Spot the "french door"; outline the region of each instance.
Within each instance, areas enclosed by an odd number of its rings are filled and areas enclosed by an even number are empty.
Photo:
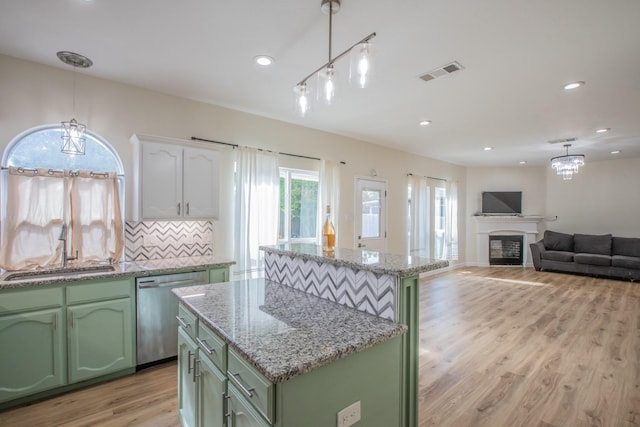
[[[387,245],[386,220],[386,205],[387,185],[385,181],[372,180],[361,178],[356,178],[356,198],[355,221],[355,241],[356,247],[372,251],[386,252]]]

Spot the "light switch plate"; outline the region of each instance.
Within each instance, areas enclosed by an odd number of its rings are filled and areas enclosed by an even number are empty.
[[[360,421],[361,417],[361,410],[360,401],[358,401],[345,408],[338,412],[337,419],[337,427],[349,427]]]

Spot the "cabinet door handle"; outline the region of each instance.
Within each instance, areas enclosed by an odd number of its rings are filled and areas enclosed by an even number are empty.
[[[231,398],[227,393],[223,393],[222,395],[223,401],[223,421],[224,425],[230,425],[227,421],[227,420],[231,415],[231,413],[229,409],[229,401]]]
[[[196,359],[194,356],[193,370],[192,374],[192,378],[193,382],[196,382],[197,377],[201,376],[200,375],[199,373],[195,373],[197,372],[197,368],[201,362],[200,359]]]
[[[187,373],[188,375],[191,374],[193,367],[192,369],[191,360],[191,359],[193,355],[195,359],[195,353],[194,353],[189,350],[188,353],[188,361],[187,359],[188,365],[188,371]]]
[[[70,328],[73,328],[74,326],[74,314],[72,311],[70,314]]]
[[[179,201],[177,204],[177,215],[180,215],[181,211],[181,204]]]
[[[190,327],[191,325],[185,322],[183,317],[176,316],[176,318],[179,324],[185,329]]]
[[[53,318],[53,322],[52,325],[53,331],[56,331],[57,329],[57,313],[55,313]]]
[[[190,204],[188,201],[186,204],[186,215],[189,215],[190,213]]]
[[[200,338],[196,338],[196,340],[201,347],[210,355],[214,354],[212,353],[217,353],[215,349],[207,345],[206,340],[201,340]]]
[[[248,398],[252,398],[253,396],[253,391],[255,391],[255,388],[251,388],[249,389],[244,386],[241,382],[239,378],[239,373],[232,373],[231,371],[227,371],[229,378]]]

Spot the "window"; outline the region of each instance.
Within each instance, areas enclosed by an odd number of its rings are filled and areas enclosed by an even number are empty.
[[[280,242],[307,242],[312,243],[317,242],[318,234],[318,172],[280,168],[280,210],[278,232],[278,238]]]
[[[14,269],[38,266],[57,266],[61,259],[61,245],[66,244],[65,249],[69,255],[79,253],[79,261],[103,261],[110,257],[119,260],[123,252],[124,240],[123,224],[124,220],[124,171],[120,159],[115,151],[107,142],[90,132],[86,133],[86,155],[71,155],[60,152],[63,129],[58,125],[47,125],[31,129],[19,135],[10,142],[2,157],[2,182],[0,186],[2,202],[2,248],[0,258],[3,266]]]

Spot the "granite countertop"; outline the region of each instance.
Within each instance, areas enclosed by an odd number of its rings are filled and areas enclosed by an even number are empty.
[[[336,248],[333,254],[329,255],[323,253],[321,246],[314,244],[289,243],[270,246],[260,246],[262,251],[297,257],[299,258],[348,267],[360,270],[365,270],[377,273],[399,276],[401,278],[415,276],[421,273],[447,267],[450,263],[446,260],[437,260],[428,258],[412,256],[405,256],[358,249]]]
[[[205,269],[229,266],[236,263],[234,261],[213,256],[198,256],[192,257],[160,259],[130,262],[113,263],[113,271],[93,272],[85,272],[79,271],[72,274],[66,273],[59,275],[52,275],[45,277],[29,278],[28,276],[14,280],[8,281],[4,279],[13,273],[21,273],[24,271],[8,271],[0,270],[0,290],[4,289],[21,288],[37,286],[43,286],[63,282],[71,282],[92,279],[106,279],[133,276],[138,277],[194,271]],[[24,270],[26,271],[47,271],[47,269]],[[82,267],[71,263],[70,268]]]
[[[234,349],[268,379],[275,383],[284,381],[385,341],[406,332],[407,326],[387,320],[263,279],[247,279],[233,282],[178,288],[172,290],[185,305],[190,310],[203,322],[213,329]]]

